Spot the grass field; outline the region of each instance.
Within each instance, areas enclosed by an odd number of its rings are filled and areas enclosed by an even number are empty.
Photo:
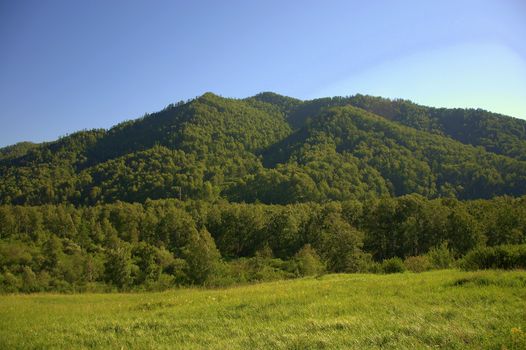
[[[526,349],[526,273],[518,271],[510,272],[489,271],[472,273],[449,270],[417,274],[371,275],[328,275],[323,277],[283,281],[215,290],[184,289],[158,293],[57,295],[52,294],[0,296],[0,349],[33,348],[55,348],[72,349],[76,348],[215,349],[361,349],[365,348],[400,349],[440,348],[455,349]]]

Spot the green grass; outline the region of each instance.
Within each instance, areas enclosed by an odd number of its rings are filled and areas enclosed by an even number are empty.
[[[361,349],[365,348],[400,349],[442,348],[453,349],[526,349],[526,274],[520,271],[508,272],[497,271],[467,272],[449,270],[414,274],[373,275],[345,274],[276,282],[214,290],[186,289],[157,293],[60,295],[52,294],[20,295],[0,296],[0,349],[31,348],[93,348],[198,349],[202,348],[227,349]]]

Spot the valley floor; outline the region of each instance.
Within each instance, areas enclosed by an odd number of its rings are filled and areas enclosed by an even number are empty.
[[[368,348],[397,349],[445,348],[450,349],[526,349],[526,274],[522,271],[505,272],[499,271],[467,272],[449,270],[414,274],[410,273],[386,275],[342,274],[213,290],[185,289],[155,293],[58,295],[54,294],[16,295],[0,296],[0,349],[56,348],[65,349],[82,348],[199,349],[203,348],[224,349],[360,349]]]

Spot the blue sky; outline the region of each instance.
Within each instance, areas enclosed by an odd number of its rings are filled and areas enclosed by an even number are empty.
[[[111,126],[123,120],[135,118],[160,109],[172,102],[195,97],[207,91],[230,97],[246,97],[262,91],[271,91],[300,98],[361,93],[410,99],[421,104],[437,106],[478,107],[526,119],[526,0],[360,1],[132,1],[0,1],[0,147],[22,141],[48,141],[77,130]]]

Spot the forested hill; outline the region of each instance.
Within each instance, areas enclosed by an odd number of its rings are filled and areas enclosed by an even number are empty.
[[[464,143],[483,147],[488,151],[504,155],[521,160],[526,160],[526,122],[521,119],[513,118],[479,109],[459,109],[433,108],[418,105],[406,100],[397,100],[393,101],[383,98],[357,95],[350,98],[350,104],[392,120],[417,129],[447,136]]]
[[[143,202],[148,199],[173,198],[179,197],[212,201],[223,198],[230,201],[277,203],[357,199],[362,200],[385,195],[394,196],[417,193],[430,198],[453,196],[462,199],[489,198],[499,195],[521,196],[526,193],[526,121],[479,110],[465,109],[440,109],[420,106],[405,100],[394,100],[360,95],[304,101],[271,93],[264,93],[245,99],[230,99],[207,93],[193,100],[170,105],[162,111],[120,124],[108,130],[80,131],[53,142],[41,144],[23,143],[0,149],[0,203],[33,205],[67,203],[87,205],[120,201]]]

